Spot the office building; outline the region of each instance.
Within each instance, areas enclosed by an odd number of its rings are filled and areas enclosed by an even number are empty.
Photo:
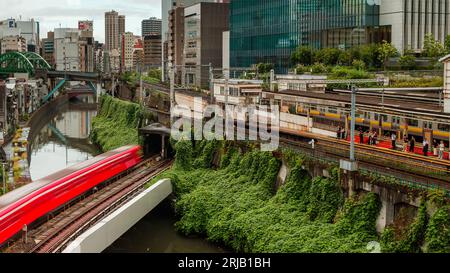
[[[162,41],[161,41],[163,49],[166,48],[168,49],[167,51],[163,50],[162,60],[162,68],[163,66],[162,73],[163,79],[168,80],[168,75],[167,73],[169,61],[168,51],[169,51],[168,46],[170,33],[170,28],[169,24],[170,18],[169,12],[177,7],[185,7],[193,5],[202,2],[227,2],[227,0],[161,0],[162,11],[161,18],[162,23],[161,28]]]
[[[149,35],[161,35],[161,31],[162,23],[161,19],[157,19],[156,17],[151,17],[153,18],[147,19],[142,21],[142,26],[141,24],[142,30],[142,37]]]
[[[157,68],[161,67],[161,58],[162,54],[161,41],[161,35],[148,35],[143,37],[144,55],[144,65],[147,69],[150,68]]]
[[[41,51],[41,55],[53,68],[55,65],[54,46],[54,32],[51,31],[47,33],[47,38],[42,39],[41,45],[42,45]]]
[[[95,50],[95,44],[93,34],[94,29],[93,28],[93,21],[79,21],[78,25],[78,29],[80,32],[80,72],[94,72],[95,60],[94,54]]]
[[[182,59],[183,66],[182,69],[182,75],[183,83],[190,86],[194,86],[208,88],[209,84],[209,64],[213,67],[221,68],[223,63],[222,61],[223,45],[223,32],[229,29],[229,3],[198,3],[184,9],[184,47]]]
[[[119,15],[118,18],[118,37],[122,37],[126,30],[126,17],[123,15]],[[120,46],[120,41],[119,43],[119,48]]]
[[[0,39],[1,50],[1,54],[4,54],[10,52],[26,52],[27,50],[27,46],[25,38],[21,36],[16,35],[14,36],[4,36],[4,37]]]
[[[233,0],[230,5],[230,67],[249,67],[260,62],[271,63],[275,65],[277,72],[286,72],[290,65],[290,57],[293,51],[300,45],[306,45],[314,48],[335,47],[344,49],[359,45],[382,42],[384,40],[391,42],[401,52],[408,48],[412,48],[418,52],[422,50],[425,35],[429,33],[442,42],[450,32],[450,1],[434,0],[425,1],[417,0],[326,0],[322,1],[310,0],[297,1],[285,0]]]
[[[419,53],[423,47],[425,36],[430,33],[437,40],[444,42],[446,36],[450,34],[450,1],[446,0],[429,0],[425,1],[409,0],[400,0],[396,1],[388,0],[380,0],[380,25],[385,26],[390,26],[392,33],[392,42],[399,50],[412,49]]]
[[[121,44],[120,40],[124,32],[125,34],[125,16],[119,15],[115,10],[105,13],[105,50],[119,49]]]
[[[54,31],[54,46],[55,64],[56,70],[63,71],[80,71],[81,66],[80,57],[80,31],[76,28],[56,28]]]
[[[5,36],[20,36],[24,38],[26,42],[27,47],[27,51],[39,53],[40,51],[40,27],[39,22],[32,19],[27,21],[17,20],[12,18],[6,20],[0,21],[0,39]]]

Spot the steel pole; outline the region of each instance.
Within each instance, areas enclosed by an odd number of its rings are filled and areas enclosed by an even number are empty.
[[[2,170],[3,186],[3,194],[6,194],[6,183],[5,168],[5,163],[2,163]]]
[[[353,84],[352,88],[352,92],[351,101],[352,104],[351,109],[351,126],[350,131],[351,129],[350,152],[350,161],[355,161],[355,130],[356,106],[356,96],[357,90],[355,86]]]
[[[175,68],[173,64],[170,64],[169,68],[170,86],[170,108],[172,113],[174,106],[175,108],[175,91],[174,87],[175,83]],[[172,114],[171,117],[171,126],[173,123]]]

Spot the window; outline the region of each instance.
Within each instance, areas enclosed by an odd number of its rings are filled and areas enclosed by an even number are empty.
[[[189,39],[190,38],[196,38],[197,36],[197,31],[189,31],[187,35]]]
[[[419,123],[418,120],[414,120],[408,119],[407,125],[408,124],[410,126],[417,127]]]
[[[392,117],[392,123],[396,124],[400,124],[400,117],[394,117],[396,116]]]
[[[450,132],[450,124],[445,124],[439,123],[437,128],[438,128],[439,131]]]
[[[426,129],[432,129],[432,122],[430,122],[424,121],[423,124],[423,128]]]

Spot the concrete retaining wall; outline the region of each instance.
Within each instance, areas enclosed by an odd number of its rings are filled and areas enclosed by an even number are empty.
[[[158,182],[137,196],[120,208],[84,233],[74,241],[70,243],[63,253],[99,253],[108,247],[127,231],[132,227],[172,193],[172,185],[170,179],[165,179]]]

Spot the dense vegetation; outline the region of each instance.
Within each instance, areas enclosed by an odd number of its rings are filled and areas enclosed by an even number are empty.
[[[402,227],[397,225],[390,226],[379,236],[376,231],[375,224],[380,208],[378,197],[374,193],[361,194],[349,199],[345,199],[338,183],[339,172],[336,167],[330,169],[330,178],[319,177],[311,178],[301,166],[310,163],[308,158],[289,150],[282,150],[283,161],[287,162],[290,171],[285,183],[277,191],[274,187],[281,161],[271,153],[257,151],[247,147],[238,147],[231,143],[215,141],[200,141],[193,144],[189,142],[179,142],[175,144],[177,154],[174,168],[157,178],[167,177],[172,179],[177,197],[175,208],[180,218],[175,227],[185,235],[201,235],[216,243],[223,244],[239,252],[368,252],[368,242],[379,241],[383,252],[450,252],[450,207],[445,205],[443,193],[436,194],[440,202],[436,202],[434,197],[427,196],[410,224]],[[428,208],[436,205],[436,212],[429,213]]]
[[[162,176],[172,178],[177,196],[176,211],[181,219],[176,225],[177,229],[184,234],[200,234],[217,243],[222,243],[240,252],[366,252],[367,243],[377,239],[375,224],[379,209],[379,203],[375,194],[368,194],[356,199],[345,200],[338,184],[338,174],[336,169],[331,170],[332,178],[311,178],[301,166],[304,159],[301,155],[285,151],[285,156],[289,162],[291,170],[286,182],[277,192],[274,185],[281,162],[270,153],[250,150],[242,154],[235,146],[221,142],[213,141],[209,142],[201,141],[193,145],[189,142],[179,142],[175,145],[177,154],[174,168]],[[217,158],[217,151],[223,152],[218,169],[214,170],[212,164]]]
[[[138,104],[128,102],[113,98],[109,96],[102,96],[100,99],[100,109],[97,115],[92,121],[91,140],[96,144],[104,151],[108,151],[125,145],[138,144],[138,129],[143,116],[144,115],[142,107]]]

